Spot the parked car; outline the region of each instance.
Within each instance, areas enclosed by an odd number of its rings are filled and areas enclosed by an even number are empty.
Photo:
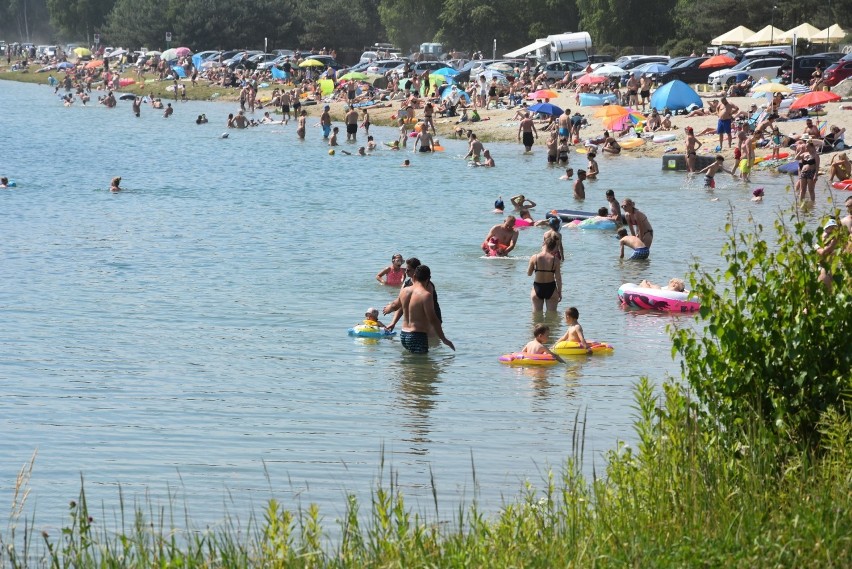
[[[615,57],[607,54],[598,54],[594,55],[588,55],[588,63],[592,64],[595,63],[612,63],[615,61]]]
[[[254,64],[250,62],[250,58],[263,52],[254,50],[252,51],[243,51],[238,53],[228,60],[222,62],[225,66],[232,70],[239,68],[254,69]]]
[[[259,65],[271,62],[277,58],[276,54],[270,53],[260,53],[249,57],[247,62],[246,67],[250,69],[258,69]]]
[[[669,60],[669,56],[663,56],[656,55],[652,56],[637,56],[621,65],[613,64],[625,70],[630,70],[640,65],[648,63],[658,63],[667,64]]]
[[[359,63],[367,63],[380,60],[377,51],[365,51],[360,55]]]
[[[838,61],[845,54],[839,52],[825,53],[795,57],[795,75],[791,77],[793,70],[793,60],[788,61],[782,65],[778,72],[777,76],[782,78],[782,83],[787,84],[791,82],[808,83],[812,77],[813,73],[818,65],[823,72],[834,63]]]
[[[661,74],[656,80],[660,83],[666,83],[676,79],[688,83],[708,83],[710,74],[719,71],[719,68],[701,68],[700,65],[709,59],[709,56],[698,56],[685,61],[667,73]]]
[[[848,77],[852,76],[852,58],[848,59],[845,58],[835,63],[825,70],[824,77],[824,83],[830,87],[832,87],[836,85]]]
[[[330,68],[335,70],[339,70],[344,68],[345,66],[338,62],[332,57],[328,55],[311,55],[309,59],[314,59],[324,64],[326,68]]]
[[[553,61],[545,64],[543,70],[548,80],[562,80],[566,73],[570,73],[570,77],[573,78],[575,74],[582,73],[585,68],[581,65],[572,61]]]
[[[367,73],[382,75],[386,72],[405,64],[407,61],[400,59],[391,59],[387,60],[380,60],[372,62],[367,68]]]
[[[749,59],[745,59],[732,68],[715,71],[709,75],[708,83],[718,86],[729,86],[737,81],[737,78],[744,75],[751,77],[756,80],[762,78],[770,79],[776,77],[779,69],[788,59],[781,57],[768,57],[770,58]]]

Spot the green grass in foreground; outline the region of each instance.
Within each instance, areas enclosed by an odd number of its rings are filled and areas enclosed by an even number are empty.
[[[494,516],[485,516],[474,503],[459,510],[451,523],[407,510],[402,493],[393,483],[374,489],[368,513],[350,496],[344,517],[335,521],[340,538],[328,539],[322,514],[314,504],[291,512],[270,499],[262,520],[253,516],[246,525],[229,517],[220,528],[193,528],[188,512],[182,524],[176,524],[174,513],[153,505],[134,511],[129,521],[122,502],[111,529],[93,515],[82,491],[61,534],[36,536],[32,519],[26,521],[21,532],[14,518],[2,540],[0,565],[14,567],[460,567],[847,567],[852,566],[852,424],[837,414],[823,421],[824,447],[818,459],[807,455],[780,458],[764,433],[743,434],[740,445],[725,444],[720,436],[702,431],[681,388],[664,385],[664,401],[658,401],[648,380],[643,380],[636,389],[636,450],[622,444],[608,454],[605,475],[588,480],[581,474],[582,433],[574,436],[574,453],[558,474],[552,473],[538,487],[528,482],[517,497]],[[27,485],[24,471],[18,487]]]

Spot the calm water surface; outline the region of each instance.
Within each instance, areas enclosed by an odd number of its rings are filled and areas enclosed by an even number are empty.
[[[631,196],[655,227],[653,254],[649,262],[620,263],[613,233],[566,230],[565,307],[578,306],[587,337],[614,343],[614,356],[576,359],[549,370],[499,366],[497,357],[528,342],[532,323],[526,260],[540,248],[542,229],[524,230],[513,259],[481,259],[480,242],[498,218],[490,212],[494,199],[522,192],[539,203],[535,217],[554,207],[577,207],[559,170],[546,168],[543,147],[526,157],[516,144],[490,144],[498,168],[467,168],[462,142],[445,140],[446,153],[425,156],[382,150],[367,158],[328,154],[312,117],[306,142],[297,141],[294,125],[253,128],[219,139],[232,104],[184,102],[169,121],[147,106],[137,120],[124,100],[113,111],[99,106],[64,108],[49,88],[0,81],[0,173],[18,181],[19,189],[0,192],[0,311],[0,492],[10,498],[18,469],[38,450],[29,505],[43,525],[60,523],[84,476],[90,500],[115,507],[120,484],[126,495],[165,501],[170,488],[198,524],[215,523],[228,511],[242,516],[273,494],[289,506],[314,501],[332,518],[341,512],[347,490],[366,497],[378,473],[382,449],[412,505],[431,503],[430,470],[434,475],[444,515],[452,515],[454,504],[477,495],[484,508],[494,510],[528,478],[539,482],[541,470],[569,455],[575,416],[586,416],[585,443],[587,470],[619,439],[631,438],[632,386],[642,374],[657,380],[679,372],[665,328],[674,318],[627,312],[619,307],[615,291],[622,282],[682,276],[693,257],[709,268],[717,265],[728,207],[768,223],[792,199],[783,189],[788,179],[757,175],[768,196],[763,204],[750,203],[750,190],[721,175],[715,194],[681,175],[661,172],[659,159],[602,159],[602,180],[588,184],[585,210],[605,206],[604,191],[612,187],[620,199]],[[405,355],[397,339],[371,343],[345,335],[369,306],[382,306],[395,296],[373,279],[397,251],[430,264],[443,307],[445,331],[459,350],[435,349],[426,359]],[[112,195],[105,189],[117,174],[128,191]],[[379,141],[392,140],[395,131],[378,128],[374,133]],[[203,111],[212,122],[196,127],[194,118]],[[582,167],[585,162],[573,154],[571,165]],[[565,326],[549,317],[559,335]]]

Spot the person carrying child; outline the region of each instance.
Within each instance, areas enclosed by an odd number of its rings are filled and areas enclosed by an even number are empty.
[[[542,355],[547,354],[562,363],[566,362],[558,355],[546,347],[550,330],[549,326],[542,324],[538,324],[533,331],[534,339],[526,344],[520,352],[524,354]]]
[[[717,155],[713,163],[712,163],[698,172],[705,175],[705,182],[704,186],[711,189],[715,188],[715,182],[714,177],[720,170],[731,174],[734,179],[736,179],[736,175],[731,171],[723,167],[724,159],[723,155]]]
[[[565,321],[568,327],[565,333],[557,341],[557,343],[565,341],[570,342],[575,342],[588,351],[586,353],[592,353],[592,349],[589,345],[584,336],[582,326],[578,323],[579,313],[577,307],[570,307],[564,312]]]

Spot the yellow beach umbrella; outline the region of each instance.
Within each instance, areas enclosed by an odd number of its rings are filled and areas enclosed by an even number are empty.
[[[300,68],[311,67],[321,67],[325,65],[321,62],[314,59],[307,59],[298,64]]]
[[[792,89],[788,86],[780,83],[771,82],[767,82],[756,86],[752,90],[752,92],[757,93],[791,93]]]
[[[74,49],[73,48],[73,53],[78,57],[84,57],[91,56],[92,54],[91,50],[88,49],[83,47],[78,47]]]

